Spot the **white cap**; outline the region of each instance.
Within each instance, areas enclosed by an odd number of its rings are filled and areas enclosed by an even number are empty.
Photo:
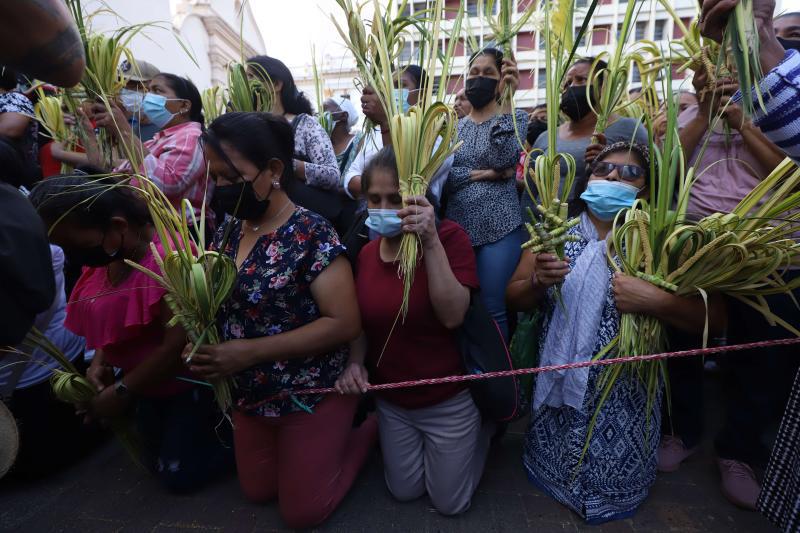
[[[333,99],[337,104],[341,110],[347,113],[348,117],[347,125],[349,129],[356,125],[359,119],[359,114],[354,105],[348,97],[342,96]]]

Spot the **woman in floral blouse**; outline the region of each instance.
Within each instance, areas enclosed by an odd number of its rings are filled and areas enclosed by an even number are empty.
[[[215,201],[221,210],[231,215],[218,230],[215,247],[235,260],[239,275],[231,296],[220,311],[219,322],[225,343],[201,347],[191,360],[191,369],[207,378],[233,376],[235,409],[233,415],[235,452],[241,487],[248,498],[261,503],[278,497],[282,517],[291,528],[313,527],[326,519],[346,494],[375,442],[377,427],[371,418],[354,430],[352,423],[358,399],[353,396],[289,395],[286,391],[334,386],[348,357],[348,343],[359,335],[361,327],[351,269],[335,231],[322,217],[295,205],[284,192],[286,181],[292,179],[293,134],[290,125],[280,116],[263,113],[229,113],[213,121],[204,137],[206,157],[217,186]]]
[[[518,262],[524,237],[515,177],[515,168],[518,161],[521,143],[527,130],[528,115],[519,109],[513,117],[509,100],[502,105],[498,102],[506,87],[513,93],[519,82],[517,67],[512,57],[505,58],[499,50],[488,48],[475,53],[471,58],[465,86],[466,96],[472,106],[472,111],[458,122],[458,137],[463,143],[456,153],[446,186],[446,216],[460,225],[467,231],[475,251],[482,297],[486,306],[507,337],[508,331],[505,301],[505,288]]]

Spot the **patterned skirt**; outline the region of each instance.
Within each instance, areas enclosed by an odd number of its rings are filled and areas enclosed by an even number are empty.
[[[800,371],[799,371],[784,415],[769,464],[757,506],[766,517],[786,533],[800,532]]]
[[[645,499],[656,476],[656,454],[660,436],[661,392],[648,412],[646,391],[639,380],[625,373],[619,378],[599,413],[587,451],[581,460],[591,420],[599,401],[600,392],[595,385],[600,369],[592,369],[582,411],[568,407],[554,408],[545,406],[533,411],[524,449],[523,461],[530,481],[541,490],[578,514],[590,524],[597,524],[631,516]]]

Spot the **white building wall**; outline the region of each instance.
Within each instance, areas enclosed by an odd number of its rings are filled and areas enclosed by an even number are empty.
[[[224,65],[233,60],[238,60],[241,54],[240,28],[243,28],[245,53],[265,53],[263,39],[247,5],[245,5],[243,27],[240,16],[241,1],[236,0],[103,0],[86,0],[83,5],[86,13],[92,13],[105,6],[115,13],[100,13],[92,18],[92,29],[99,32],[110,32],[127,25],[152,23],[156,26],[146,28],[132,40],[130,47],[135,58],[154,64],[159,70],[189,77],[202,90],[224,80]],[[194,62],[175,37],[180,39],[190,52]]]

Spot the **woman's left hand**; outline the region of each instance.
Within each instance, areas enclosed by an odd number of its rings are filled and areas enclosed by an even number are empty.
[[[438,242],[438,235],[436,227],[436,220],[433,206],[428,201],[424,196],[415,196],[406,198],[407,207],[400,210],[397,214],[402,221],[402,231],[406,233],[412,233],[418,235],[424,248],[429,248]]]
[[[515,59],[512,56],[503,58],[502,65],[500,87],[500,94],[502,95],[507,87],[512,94],[516,91],[519,85],[519,73]]]
[[[596,138],[597,142],[589,145],[586,149],[584,154],[586,167],[590,167],[601,151],[605,148],[607,143],[607,139],[605,135],[601,133],[595,133],[592,138]]]
[[[612,286],[616,302],[616,307],[620,313],[629,313],[654,315],[656,310],[666,302],[672,295],[656,286],[644,280],[617,272],[612,279]]]
[[[199,375],[206,379],[216,379],[232,375],[252,366],[256,363],[253,357],[253,348],[246,339],[237,339],[213,345],[200,345],[189,361],[188,358],[195,345],[191,343],[187,344],[183,351],[182,358],[189,366],[190,371]]]
[[[88,405],[88,409],[91,419],[105,419],[119,416],[124,413],[129,405],[129,399],[121,396],[116,391],[115,386],[108,386],[96,395]]]

